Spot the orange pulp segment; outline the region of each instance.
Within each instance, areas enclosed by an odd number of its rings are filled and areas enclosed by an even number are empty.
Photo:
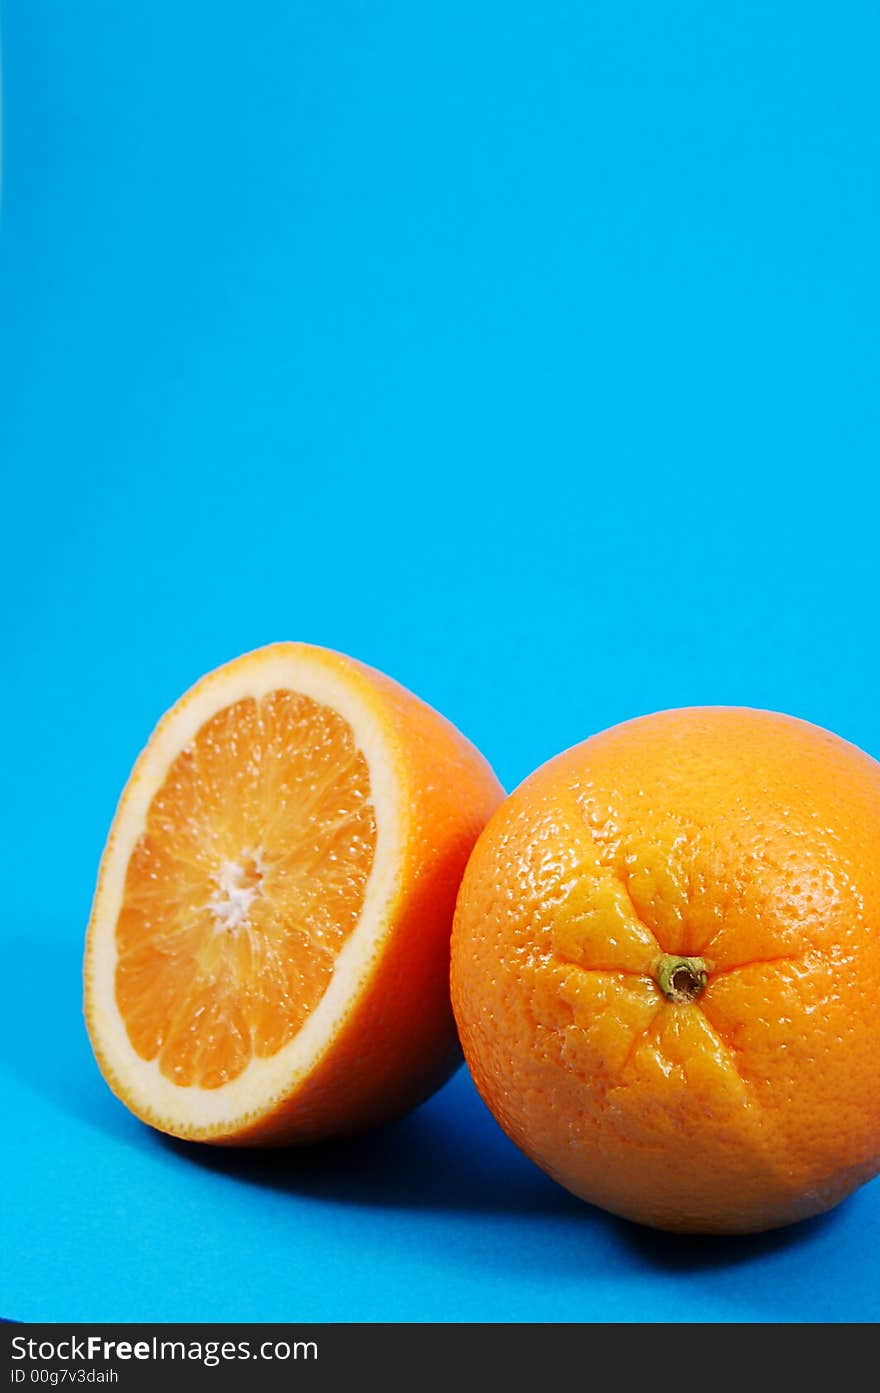
[[[173,761],[148,810],[145,828],[128,863],[122,907],[116,926],[116,1001],[133,1049],[145,1060],[157,1059],[161,1073],[176,1085],[215,1088],[239,1076],[253,1056],[270,1057],[293,1038],[326,991],[338,952],[358,922],[375,850],[376,823],[366,759],[355,746],[350,725],[334,710],[300,693],[277,689],[261,697],[242,699],[214,714]]]

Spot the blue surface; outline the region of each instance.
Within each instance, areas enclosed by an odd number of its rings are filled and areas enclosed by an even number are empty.
[[[878,624],[879,21],[875,5],[645,3],[319,4],[8,0],[4,7],[4,179],[2,229],[3,706],[4,990],[1,1312],[24,1318],[563,1319],[858,1319],[879,1315],[880,1184],[869,1186],[828,1219],[764,1239],[702,1243],[650,1235],[577,1204],[519,1156],[483,1110],[464,1074],[404,1124],[357,1144],[269,1161],[185,1150],[143,1129],[109,1096],[92,1062],[79,1015],[81,942],[102,842],[130,764],[159,714],[206,668],[273,638],[303,638],[346,650],[388,671],[444,711],[482,747],[509,788],[552,754],[601,727],[652,709],[707,701],[779,708],[824,724],[880,756]]]

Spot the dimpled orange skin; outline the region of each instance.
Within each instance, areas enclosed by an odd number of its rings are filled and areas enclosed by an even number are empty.
[[[733,1233],[767,1230],[826,1211],[880,1169],[880,777],[880,764],[827,731],[784,715],[737,708],[696,708],[659,713],[615,727],[556,757],[523,783],[494,814],[474,848],[459,894],[452,943],[452,1000],[467,1061],[483,1098],[503,1128],[528,1156],[576,1195],[634,1221],[670,1231]],[[692,1000],[670,1000],[660,984],[662,964],[681,956],[705,963],[705,986]]]

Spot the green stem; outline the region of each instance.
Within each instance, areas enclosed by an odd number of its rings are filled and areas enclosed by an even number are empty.
[[[659,957],[654,965],[654,976],[661,990],[668,1000],[680,1004],[691,1002],[701,995],[707,984],[710,964],[702,958],[664,954]]]

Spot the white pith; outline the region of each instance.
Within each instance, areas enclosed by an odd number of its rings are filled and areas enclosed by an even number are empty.
[[[102,864],[89,935],[86,964],[89,1023],[96,1050],[136,1111],[170,1129],[218,1131],[231,1130],[294,1091],[299,1081],[310,1073],[337,1031],[381,951],[395,894],[403,835],[398,778],[385,730],[353,679],[306,648],[262,650],[230,668],[212,673],[187,695],[157,729],[119,806]],[[270,1059],[253,1058],[237,1078],[216,1089],[177,1085],[161,1074],[157,1060],[145,1061],[132,1047],[116,1002],[115,977],[117,958],[115,928],[122,905],[127,864],[144,827],[148,806],[163,784],[171,762],[215,713],[243,699],[257,699],[280,689],[296,691],[335,710],[350,726],[355,744],[367,761],[376,825],[375,852],[358,925],[339,952],[327,991],[294,1038]],[[244,927],[255,888],[241,884],[242,866],[228,861],[219,871],[211,904],[219,930]]]
[[[245,876],[244,867],[237,861],[229,860],[222,862],[215,877],[215,889],[207,903],[207,907],[215,918],[217,930],[234,930],[248,926],[250,907],[259,892],[259,884],[242,883]],[[259,851],[253,853],[248,851],[242,854],[242,861],[253,860],[259,873],[261,866],[261,857]]]

